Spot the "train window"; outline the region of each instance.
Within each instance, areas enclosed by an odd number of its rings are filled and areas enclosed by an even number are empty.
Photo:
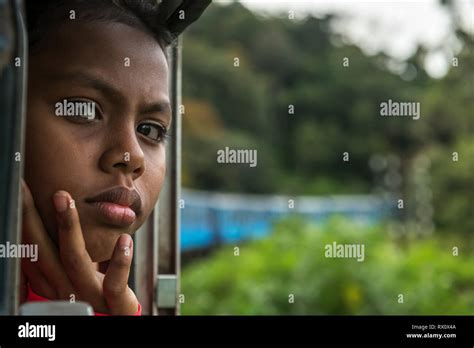
[[[84,301],[93,306],[96,313],[136,314],[134,303],[139,303],[138,309],[143,315],[178,314],[177,298],[179,270],[179,229],[180,115],[177,111],[180,104],[180,34],[201,15],[211,1],[204,0],[190,2],[172,0],[140,2],[128,1],[93,2],[71,1],[64,3],[8,0],[0,2],[0,112],[2,124],[8,125],[0,128],[0,241],[3,254],[18,249],[14,256],[0,258],[0,314],[90,313],[86,307],[70,306],[65,309],[54,303],[34,306],[34,301],[55,300]],[[87,299],[66,267],[68,255],[79,255],[81,246],[90,254],[83,260],[86,267],[83,274],[103,273],[102,290]],[[127,286],[126,273],[129,285],[136,297],[122,296],[129,305],[116,305],[117,311],[99,299],[112,295],[111,288],[122,276],[122,286]],[[104,175],[101,179],[96,173],[88,179],[83,175],[87,159],[93,157],[92,134],[104,134],[98,143],[97,164]],[[120,75],[109,69],[112,54],[120,57],[124,73]],[[61,233],[66,228],[77,231],[76,241],[65,239]],[[124,45],[114,45],[118,37],[128,43],[129,52],[119,51]],[[121,257],[131,262],[128,271],[118,268]],[[110,115],[120,113],[123,118],[134,114],[134,124]],[[82,116],[82,104],[90,104],[92,113]],[[133,80],[139,93],[131,99],[132,90],[128,88]],[[99,229],[87,224],[96,218],[102,225]],[[133,183],[138,178],[143,178],[143,186],[136,188]],[[60,36],[74,26],[66,42]],[[48,253],[47,266],[37,260]],[[78,189],[81,185],[90,187],[86,195]],[[127,236],[138,230],[133,243]],[[20,303],[28,301],[28,306],[19,311]],[[54,260],[61,260],[62,264],[54,269]],[[67,107],[63,110],[53,107],[58,103]],[[88,50],[84,44],[84,35],[88,35]],[[21,261],[20,249],[28,261]],[[164,142],[165,132],[173,135]],[[58,215],[54,220],[53,201]],[[52,282],[59,282],[60,286],[53,289]],[[44,274],[43,281],[33,275]],[[67,190],[62,192],[51,195],[58,189]],[[147,156],[154,161],[146,164]],[[81,23],[89,23],[79,30]],[[100,45],[107,48],[100,53]],[[53,114],[60,117],[44,118]]]

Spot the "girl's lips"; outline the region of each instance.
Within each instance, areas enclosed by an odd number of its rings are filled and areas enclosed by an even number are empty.
[[[104,221],[110,224],[121,227],[126,227],[131,225],[136,219],[136,215],[134,211],[130,207],[124,206],[109,202],[89,202],[102,217]]]
[[[108,202],[123,207],[127,207],[133,211],[134,211],[135,215],[140,215],[141,211],[142,202],[140,196],[136,190],[131,190],[125,187],[116,187],[100,193],[94,197],[84,199],[88,203],[93,203]]]

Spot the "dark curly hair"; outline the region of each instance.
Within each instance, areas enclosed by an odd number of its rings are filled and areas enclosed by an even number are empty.
[[[33,54],[39,42],[44,39],[50,30],[54,30],[57,26],[70,20],[71,11],[74,11],[74,20],[86,22],[94,21],[113,22],[122,23],[141,30],[151,35],[163,49],[171,43],[174,39],[170,32],[166,30],[160,17],[157,0],[40,0],[26,0],[25,5],[26,21],[29,40],[29,51]]]

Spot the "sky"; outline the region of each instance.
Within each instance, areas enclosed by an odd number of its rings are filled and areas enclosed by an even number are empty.
[[[241,0],[240,2],[253,11],[263,15],[287,14],[292,10],[296,19],[303,19],[308,15],[322,16],[329,13],[334,13],[342,15],[342,19],[334,24],[334,31],[343,35],[347,42],[356,44],[369,54],[375,54],[381,51],[398,60],[403,60],[413,54],[419,42],[431,50],[426,59],[425,68],[432,77],[443,77],[448,69],[453,57],[460,50],[460,45],[455,39],[451,30],[451,18],[446,10],[439,4],[439,0],[366,0],[362,1],[354,0],[334,0],[330,1],[310,0],[283,1],[279,0]],[[474,0],[456,0],[455,5],[459,10],[461,25],[474,35]],[[232,2],[228,0],[220,0],[221,3]]]

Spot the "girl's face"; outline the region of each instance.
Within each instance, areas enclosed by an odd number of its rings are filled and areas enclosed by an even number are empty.
[[[46,229],[53,239],[57,242],[57,231],[52,196],[57,190],[64,190],[70,193],[78,210],[87,249],[93,261],[98,262],[109,260],[119,235],[123,233],[133,234],[143,223],[154,208],[165,177],[165,147],[162,141],[163,129],[168,129],[171,121],[168,86],[168,70],[165,55],[158,43],[148,34],[124,24],[99,22],[85,23],[75,23],[71,21],[45,36],[29,59],[25,176]],[[110,194],[100,197],[100,193],[119,188]],[[94,203],[93,201],[112,201],[116,203]],[[91,104],[95,106],[94,112],[89,113]]]

